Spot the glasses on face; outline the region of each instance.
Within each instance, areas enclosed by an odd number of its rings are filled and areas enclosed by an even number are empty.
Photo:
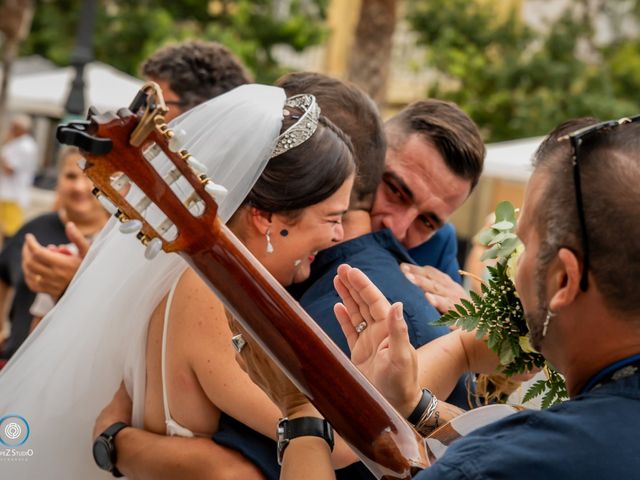
[[[573,149],[572,158],[574,184],[579,222],[580,226],[583,249],[583,269],[581,274],[580,287],[582,291],[586,291],[588,287],[589,253],[589,244],[584,207],[581,182],[580,167],[580,150],[585,139],[586,139],[597,133],[611,129],[624,124],[635,122],[640,120],[640,115],[602,122],[582,128],[570,134],[560,137],[558,141],[570,140]]]

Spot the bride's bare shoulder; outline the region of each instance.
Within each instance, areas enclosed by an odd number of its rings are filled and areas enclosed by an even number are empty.
[[[223,304],[200,277],[192,269],[188,268],[182,275],[178,282],[171,307],[171,312],[172,322],[179,322],[185,326],[204,327],[226,321]]]

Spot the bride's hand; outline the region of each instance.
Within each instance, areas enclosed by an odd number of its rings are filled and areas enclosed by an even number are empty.
[[[131,424],[132,407],[132,403],[123,381],[114,395],[110,403],[104,407],[98,416],[95,423],[93,433],[93,439],[97,437],[109,427],[115,423],[120,422]]]
[[[240,352],[236,354],[236,360],[241,367],[249,376],[253,382],[263,390],[282,412],[283,416],[296,416],[299,410],[313,409],[308,400],[295,386],[284,373],[267,355],[260,347],[253,342],[248,334],[227,310],[226,313],[230,328],[234,336],[240,334],[245,342]]]
[[[401,303],[391,305],[374,284],[359,270],[346,265],[340,265],[334,284],[344,303],[335,305],[335,314],[345,334],[351,353],[352,361],[362,372],[400,412],[406,416],[412,412],[419,400],[421,391],[418,381],[417,353],[410,343]]]

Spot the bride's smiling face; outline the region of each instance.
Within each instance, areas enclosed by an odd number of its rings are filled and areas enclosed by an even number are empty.
[[[302,210],[299,216],[293,221],[284,215],[276,214],[271,215],[271,225],[269,229],[269,236],[273,250],[272,254],[266,251],[267,243],[266,235],[262,237],[264,241],[258,242],[256,255],[261,262],[280,283],[285,286],[306,280],[310,274],[310,268],[317,252],[343,240],[344,234],[342,226],[342,218],[348,207],[351,189],[353,185],[354,178],[352,174],[334,194],[323,201]]]

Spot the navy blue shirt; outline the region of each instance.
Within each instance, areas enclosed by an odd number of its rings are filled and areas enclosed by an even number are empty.
[[[336,245],[319,253],[312,266],[310,278],[306,283],[310,285],[299,299],[300,304],[346,354],[351,355],[346,339],[333,311],[334,305],[341,301],[333,283],[338,268],[343,262],[363,271],[391,303],[402,302],[404,315],[412,345],[418,347],[449,332],[448,328],[430,325],[441,316],[427,301],[422,291],[408,280],[399,268],[399,264],[403,262],[414,263],[404,247],[395,239],[390,230],[381,230]]]
[[[462,283],[462,279],[459,273],[460,268],[457,256],[458,250],[457,238],[455,228],[452,224],[446,223],[426,242],[409,250],[409,254],[414,260],[416,264],[423,266],[429,265],[449,275],[452,279],[458,283]]]
[[[0,358],[9,359],[29,335],[33,315],[29,312],[37,294],[31,291],[25,282],[22,267],[22,249],[25,237],[27,233],[33,234],[41,245],[46,245],[50,244],[57,245],[70,243],[65,232],[65,227],[58,213],[54,212],[44,214],[33,219],[21,227],[19,231],[7,241],[0,253],[0,281],[8,286],[13,287],[15,291],[8,316],[11,323],[11,333],[5,344],[4,349],[0,354]]]
[[[454,443],[434,465],[416,476],[416,480],[446,479],[455,480],[513,479],[518,480],[556,480],[625,479],[640,478],[640,444],[637,439],[640,428],[640,376],[636,370],[635,375],[602,385],[571,400],[542,411],[523,411],[474,432]]]

